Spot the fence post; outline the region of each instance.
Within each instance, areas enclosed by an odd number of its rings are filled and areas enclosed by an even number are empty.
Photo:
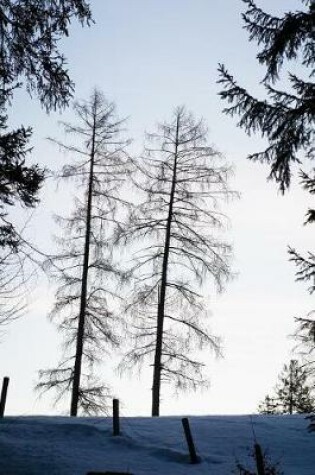
[[[7,392],[9,383],[9,377],[4,377],[3,380],[1,393],[0,404],[0,418],[3,418],[5,410],[6,400],[7,396]]]
[[[260,445],[257,443],[256,442],[254,447],[255,449],[255,455],[257,470],[258,475],[265,475],[264,459]]]
[[[120,429],[119,410],[119,400],[117,399],[113,399],[113,436],[119,436],[120,434]]]
[[[196,451],[194,443],[189,424],[189,422],[188,418],[182,418],[182,423],[187,443],[189,451],[191,463],[195,464],[199,463],[199,459],[196,453]]]

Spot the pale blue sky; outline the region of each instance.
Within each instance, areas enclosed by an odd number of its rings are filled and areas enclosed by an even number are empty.
[[[312,309],[313,299],[307,294],[306,286],[294,282],[294,266],[289,262],[286,250],[288,243],[300,249],[312,249],[312,230],[301,225],[310,198],[294,184],[289,194],[282,198],[274,184],[266,182],[267,167],[249,163],[245,158],[248,153],[262,149],[263,144],[258,137],[248,137],[235,126],[236,122],[221,113],[223,106],[218,97],[217,64],[223,62],[241,83],[255,94],[264,94],[258,83],[264,72],[255,59],[256,45],[249,43],[240,18],[243,7],[241,0],[93,0],[91,4],[96,24],[89,29],[73,25],[71,37],[65,41],[64,48],[72,78],[76,83],[76,98],[86,98],[96,85],[111,99],[115,100],[121,116],[128,116],[129,135],[134,138],[133,151],[141,149],[144,129],[151,130],[155,123],[168,118],[174,106],[185,104],[195,115],[204,117],[210,129],[210,139],[236,169],[233,185],[243,197],[225,208],[232,222],[226,237],[234,243],[234,269],[239,275],[220,296],[211,296],[212,317],[211,326],[223,339],[225,359],[217,361],[205,353],[212,383],[211,388],[202,394],[185,395],[167,400],[166,391],[161,413],[241,413],[255,411],[259,401],[272,387],[280,370],[289,357],[289,351],[293,344],[287,337],[294,330],[293,316],[302,315]],[[8,413],[26,413],[51,412],[47,398],[36,402],[32,391],[38,369],[56,364],[59,353],[57,346],[59,338],[46,318],[52,296],[44,279],[40,279],[30,299],[30,310],[25,317],[10,327],[0,346],[0,376],[9,375],[12,379],[8,402]],[[44,115],[38,104],[19,93],[13,106],[13,122],[34,125],[34,160],[56,168],[62,164],[63,157],[44,137],[61,134],[56,124],[59,119],[71,120],[72,113]],[[49,185],[43,193],[43,203],[35,214],[33,228],[30,232],[42,246],[46,245],[54,228],[51,218],[51,212],[60,212],[69,206],[62,191]],[[148,414],[150,405],[151,369],[139,380],[122,380],[115,381],[116,394],[123,399],[126,414]],[[258,4],[268,11],[278,14],[285,9],[298,9],[301,1],[259,0]]]

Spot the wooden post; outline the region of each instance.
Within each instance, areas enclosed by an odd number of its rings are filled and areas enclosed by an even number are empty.
[[[182,420],[182,424],[183,426],[186,439],[189,451],[191,462],[193,464],[199,463],[199,459],[197,455],[189,424],[188,418],[183,418]]]
[[[7,396],[7,392],[9,383],[9,377],[4,377],[2,386],[0,402],[0,418],[3,418],[5,410],[6,400]]]
[[[255,449],[255,455],[257,470],[257,474],[260,475],[265,475],[264,459],[260,445],[257,443],[256,442],[254,447]]]
[[[120,429],[119,410],[119,400],[117,399],[113,399],[113,436],[119,436],[120,434]]]

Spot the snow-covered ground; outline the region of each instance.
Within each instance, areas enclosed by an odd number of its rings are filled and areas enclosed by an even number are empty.
[[[197,451],[202,461],[197,465],[190,464],[180,417],[142,418],[121,418],[122,435],[117,437],[112,436],[112,418],[23,417],[6,417],[0,421],[0,475],[85,475],[90,471],[119,471],[137,475],[227,475],[235,472],[237,459],[249,468],[252,462],[248,455],[254,443],[254,433],[261,446],[268,451],[273,461],[279,462],[284,475],[315,475],[315,434],[307,431],[308,422],[304,416],[268,416],[256,415],[251,418],[247,416],[225,416],[189,417],[190,424]]]

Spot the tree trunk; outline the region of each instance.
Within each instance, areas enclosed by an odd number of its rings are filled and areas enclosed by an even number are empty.
[[[164,317],[165,303],[167,280],[167,274],[170,244],[171,232],[171,227],[173,215],[173,206],[175,193],[176,183],[177,160],[178,156],[178,146],[179,124],[180,116],[177,116],[176,132],[174,158],[174,165],[169,205],[168,216],[166,227],[164,248],[161,281],[158,304],[157,323],[156,340],[154,364],[153,375],[152,398],[152,416],[159,416],[160,410],[160,392],[161,382],[162,360],[163,335]]]
[[[289,386],[289,414],[293,414],[294,405],[293,396],[293,373],[292,375],[294,368],[293,362],[291,359],[290,363]]]
[[[91,226],[91,220],[92,200],[93,188],[95,148],[96,118],[94,114],[94,119],[92,135],[92,141],[90,159],[90,164],[88,190],[88,195],[86,215],[86,221],[85,238],[81,288],[80,305],[80,309],[78,323],[78,330],[77,334],[75,359],[72,390],[70,416],[77,416],[80,391],[80,385],[82,361],[83,352],[84,336],[85,319],[87,296],[88,273],[89,263],[90,240]]]

